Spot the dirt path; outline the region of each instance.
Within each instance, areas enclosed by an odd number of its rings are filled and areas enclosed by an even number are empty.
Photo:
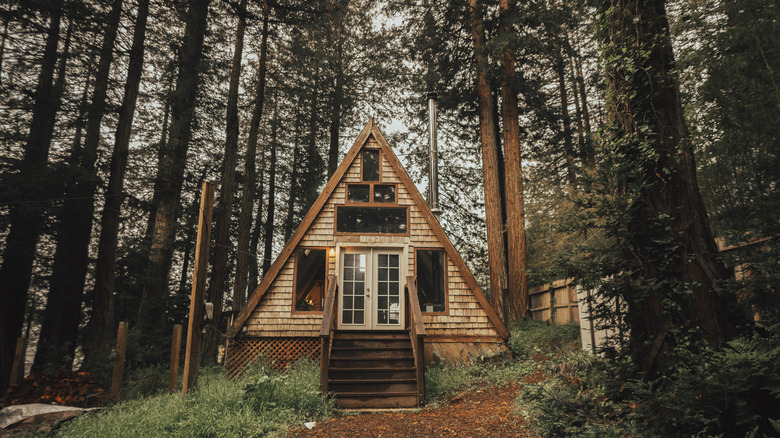
[[[437,407],[430,407],[417,412],[396,412],[374,413],[337,417],[325,423],[319,423],[312,429],[297,429],[290,432],[289,437],[384,437],[388,438],[403,437],[532,437],[525,424],[523,418],[513,412],[512,404],[520,388],[517,384],[475,389],[456,395]]]

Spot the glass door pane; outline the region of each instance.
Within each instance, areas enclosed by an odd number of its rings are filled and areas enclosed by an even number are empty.
[[[399,325],[401,321],[400,280],[400,254],[388,254],[378,253],[376,270],[377,276],[377,290],[376,325]]]
[[[344,254],[342,286],[343,285],[341,309],[342,309],[342,323],[346,325],[365,325],[366,273],[366,254]]]

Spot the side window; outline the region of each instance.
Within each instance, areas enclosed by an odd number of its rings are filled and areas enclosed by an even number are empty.
[[[422,311],[430,313],[435,312],[446,312],[446,291],[445,254],[443,250],[434,250],[420,249],[416,251],[416,273],[417,279],[418,297]]]
[[[295,311],[322,311],[323,305],[323,299],[325,291],[325,282],[327,267],[326,249],[301,248],[297,250],[296,259],[295,300]]]

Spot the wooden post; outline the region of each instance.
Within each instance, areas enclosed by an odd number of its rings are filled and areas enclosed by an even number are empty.
[[[182,388],[182,396],[186,397],[189,388],[196,386],[200,355],[202,336],[202,324],[204,305],[205,280],[209,250],[212,212],[213,208],[215,188],[214,184],[205,181],[202,187],[194,269],[188,327]]]
[[[179,364],[181,343],[182,329],[182,324],[175,324],[173,330],[171,353],[169,372],[169,380],[168,391],[173,392],[177,385]]]
[[[112,380],[111,395],[112,398],[117,398],[120,394],[123,381],[123,369],[126,357],[127,324],[126,320],[119,323],[117,336],[116,355]]]
[[[17,340],[15,354],[10,377],[10,385],[15,385],[21,383],[24,378],[26,353],[27,339],[26,337],[19,337]]]

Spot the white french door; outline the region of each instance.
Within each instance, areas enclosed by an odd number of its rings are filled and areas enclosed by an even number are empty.
[[[398,329],[403,327],[404,307],[403,285],[404,269],[403,251],[399,249],[356,248],[342,250],[339,292],[339,328],[344,329],[365,330]]]

